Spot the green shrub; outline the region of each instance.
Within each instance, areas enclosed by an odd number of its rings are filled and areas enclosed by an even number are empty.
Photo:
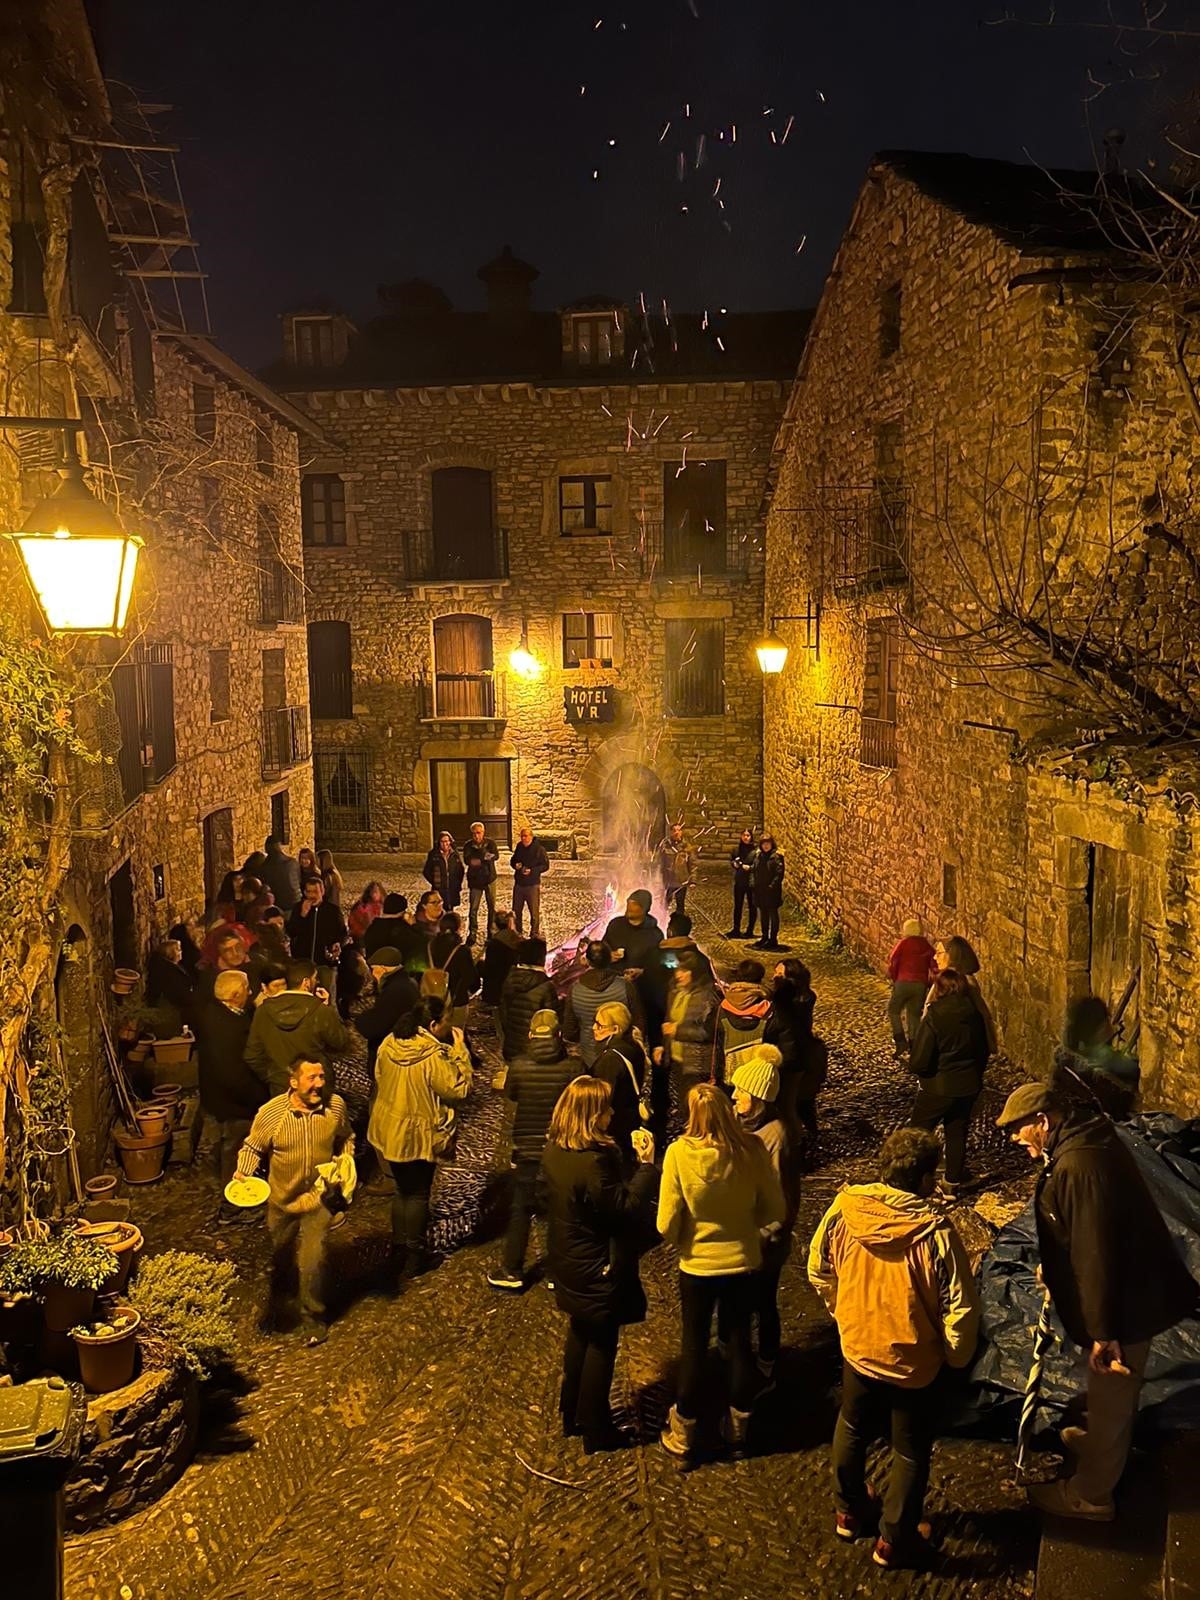
[[[99,1289],[116,1271],[116,1260],[113,1252],[97,1240],[83,1236],[67,1234],[42,1240],[20,1240],[0,1256],[0,1292],[41,1292],[49,1284],[57,1284],[69,1289]]]
[[[233,1264],[192,1252],[168,1251],[142,1260],[129,1296],[147,1324],[182,1350],[190,1370],[203,1381],[215,1367],[231,1360],[237,1348],[237,1333],[232,1318],[231,1291],[237,1275]]]

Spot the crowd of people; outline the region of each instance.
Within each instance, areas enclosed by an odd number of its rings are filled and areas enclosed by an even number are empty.
[[[676,828],[660,850],[665,927],[653,913],[654,893],[639,888],[570,964],[550,971],[540,920],[540,883],[550,863],[527,829],[513,853],[513,910],[496,907],[497,848],[477,823],[462,852],[443,834],[424,865],[429,888],[413,907],[375,882],[342,914],[343,885],[328,851],[289,858],[274,839],[224,885],[215,925],[191,941],[191,960],[166,950],[158,985],[197,1025],[202,1102],[218,1123],[222,1180],[267,1171],[273,1261],[269,1312],[279,1323],[298,1312],[309,1343],[325,1339],[324,1249],[358,1179],[390,1179],[393,1241],[384,1282],[390,1290],[434,1264],[426,1239],[436,1165],[454,1152],[458,1113],[482,1064],[469,1018],[494,1031],[504,1065],[495,1083],[513,1103],[511,1212],[490,1287],[518,1295],[534,1280],[527,1259],[535,1216],[547,1225],[542,1272],[566,1321],[560,1394],[561,1427],[590,1453],[631,1443],[614,1420],[610,1392],[622,1327],[648,1315],[638,1263],[661,1240],[676,1252],[680,1339],[678,1377],[661,1444],[675,1458],[698,1457],[713,1335],[724,1367],[720,1438],[731,1451],[746,1449],[756,1410],[775,1387],[782,1337],[778,1289],[800,1211],[801,1177],[821,1137],[817,1109],[829,1055],[813,1024],[817,997],[801,960],[741,958],[719,979],[685,909],[696,853]],[[948,1370],[969,1365],[977,1342],[980,1303],[966,1252],[946,1208],[963,1183],[967,1133],[996,1037],[973,949],[960,935],[931,942],[911,919],[891,955],[889,1019],[896,1053],[918,1080],[908,1121],[882,1144],[876,1182],[846,1185],[820,1220],[807,1253],[807,1276],[836,1322],[844,1361],[842,1400],[831,1452],[837,1537],[871,1536],[877,1565],[910,1566],[929,1554],[923,1503]],[[998,1122],[1043,1165],[1036,1203],[1045,1285],[1071,1338],[1088,1350],[1088,1423],[1064,1440],[1078,1464],[1073,1477],[1032,1493],[1045,1511],[1097,1520],[1111,1518],[1151,1339],[1196,1308],[1197,1295],[1150,1196],[1096,1097],[1033,1084],[1011,1096]],[[777,951],[783,863],[771,837],[745,831],[730,855],[735,931],[762,917],[761,949]],[[364,1139],[357,1139],[335,1076],[354,1029],[365,1043],[372,1088]],[[1101,1017],[1078,1015],[1074,1081],[1126,1071]],[[881,1429],[891,1439],[891,1467],[881,1498],[866,1488],[866,1448]],[[489,934],[477,960],[476,928],[486,905]]]

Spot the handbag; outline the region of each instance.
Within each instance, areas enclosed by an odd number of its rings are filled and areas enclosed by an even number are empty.
[[[621,1051],[615,1051],[625,1066],[632,1086],[638,1107],[639,1117],[643,1124],[649,1123],[652,1115],[649,1100],[651,1073],[647,1065],[643,1083],[639,1085],[631,1062]]]

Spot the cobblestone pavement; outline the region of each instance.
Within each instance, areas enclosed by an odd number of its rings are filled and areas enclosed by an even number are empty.
[[[256,1331],[266,1252],[259,1227],[216,1227],[217,1184],[202,1149],[199,1165],[135,1196],[135,1215],[152,1251],[176,1244],[234,1258],[243,1272],[239,1308],[246,1392],[210,1398],[197,1461],[162,1501],[114,1528],[69,1542],[66,1595],[114,1600],[249,1600],[274,1595],[320,1600],[663,1600],[703,1594],[714,1600],[836,1600],[877,1591],[939,1599],[1031,1595],[1037,1530],[1013,1481],[1010,1448],[956,1440],[938,1446],[928,1504],[943,1546],[933,1570],[917,1575],[879,1574],[864,1543],[845,1548],[832,1538],[827,1464],[838,1362],[831,1328],[804,1280],[799,1247],[783,1276],[784,1349],[778,1390],[756,1422],[755,1453],[737,1464],[717,1457],[685,1473],[653,1441],[669,1404],[678,1333],[673,1258],[662,1246],[643,1262],[650,1317],[623,1335],[613,1396],[644,1444],[592,1459],[558,1436],[556,1404],[563,1321],[540,1284],[513,1298],[486,1287],[507,1153],[503,1102],[481,1072],[465,1114],[457,1164],[438,1174],[433,1231],[446,1260],[392,1301],[371,1291],[371,1274],[387,1254],[389,1196],[381,1189],[364,1192],[331,1243],[343,1303],[327,1345],[313,1350]],[[883,1134],[902,1120],[912,1089],[891,1058],[883,981],[785,923],[783,935],[810,966],[819,997],[817,1023],[832,1052],[819,1149],[806,1185],[797,1238],[805,1239],[837,1185],[863,1170]],[[592,916],[596,895],[586,866],[562,864],[545,883],[545,918],[551,941],[564,939]],[[1029,1181],[987,1125],[1005,1082],[1001,1068],[980,1117],[970,1160],[990,1188],[1019,1196]],[[722,878],[694,890],[697,933],[721,965],[744,950],[717,937],[728,915]],[[418,887],[415,871],[364,859],[346,877],[355,888],[370,875],[406,891]],[[361,1063],[349,1062],[340,1080],[361,1109],[366,1078]],[[485,1031],[478,1044],[490,1059],[495,1043]],[[977,1242],[988,1230],[968,1211]]]

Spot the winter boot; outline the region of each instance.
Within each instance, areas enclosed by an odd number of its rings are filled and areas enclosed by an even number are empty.
[[[691,1454],[695,1444],[696,1424],[695,1419],[687,1419],[680,1416],[676,1407],[672,1405],[668,1417],[668,1424],[660,1436],[660,1441],[667,1452],[676,1457],[683,1458]]]
[[[721,1428],[722,1438],[735,1455],[745,1454],[751,1417],[751,1412],[743,1412],[730,1407],[722,1421]]]

